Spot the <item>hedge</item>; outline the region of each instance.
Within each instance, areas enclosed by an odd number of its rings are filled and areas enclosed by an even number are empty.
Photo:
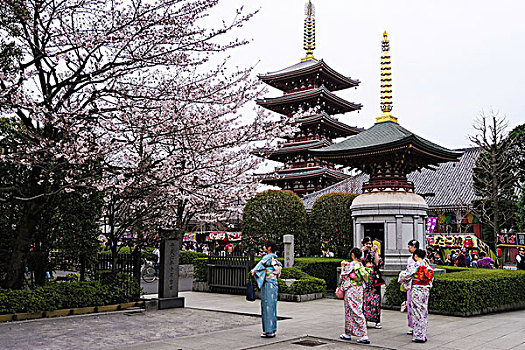
[[[200,282],[207,282],[208,278],[208,271],[207,266],[208,258],[197,258],[193,260],[194,270],[194,274],[193,274],[195,281]]]
[[[32,289],[18,290],[0,289],[0,314],[6,314],[28,312],[32,313],[37,312],[80,307],[99,306],[115,304],[129,301],[133,298],[128,297],[125,290],[114,284],[103,285],[98,281],[93,281],[89,282],[54,283]]]
[[[335,290],[337,287],[337,268],[340,267],[340,264],[343,259],[333,258],[324,258],[306,257],[304,258],[295,258],[294,268],[295,267],[299,268],[306,273],[311,276],[322,279],[326,281],[326,288],[329,290]]]
[[[429,306],[430,312],[451,315],[468,316],[506,310],[525,308],[525,272],[490,269],[468,269],[460,272],[436,275],[434,283],[430,293]],[[406,294],[400,291],[396,277],[386,287],[385,304],[391,306],[399,306],[406,298]]]
[[[203,253],[198,252],[186,251],[179,251],[179,265],[188,264],[193,264],[196,259],[206,258],[207,260],[207,255]]]
[[[298,268],[299,269],[311,277],[318,278],[325,281],[325,288],[329,290],[335,290],[337,286],[337,267],[340,267],[340,262],[344,259],[330,258],[317,258],[314,257],[310,258],[295,258],[294,268]],[[199,258],[194,260],[194,277],[197,282],[207,282],[207,258]],[[254,259],[256,264],[262,258],[258,257]],[[283,263],[284,263],[284,258],[277,258]]]
[[[281,278],[278,279],[278,283],[279,293],[284,293],[296,295],[302,295],[315,293],[319,293],[326,294],[326,282],[322,279],[316,278],[309,275],[298,268],[294,267],[290,268],[283,268],[282,271]],[[297,279],[288,287],[283,279]]]

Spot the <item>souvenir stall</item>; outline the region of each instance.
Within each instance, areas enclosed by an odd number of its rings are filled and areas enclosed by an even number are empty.
[[[494,260],[496,260],[496,254],[490,250],[489,246],[475,235],[474,233],[466,234],[455,233],[447,234],[441,234],[430,234],[426,236],[427,246],[432,246],[435,250],[439,250],[443,259],[449,254],[458,249],[467,248],[468,254],[470,255],[474,254],[478,255],[482,251]]]
[[[500,268],[514,270],[516,269],[516,257],[518,254],[518,248],[522,247],[525,248],[525,233],[500,233],[497,237],[497,243],[496,248],[499,261]]]

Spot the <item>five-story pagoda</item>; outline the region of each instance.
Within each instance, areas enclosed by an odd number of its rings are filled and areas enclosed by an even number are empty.
[[[425,220],[428,206],[424,198],[415,193],[414,184],[407,180],[406,174],[424,168],[429,168],[440,163],[456,161],[463,153],[446,149],[419,136],[400,126],[397,119],[393,114],[390,45],[386,31],[383,35],[381,63],[381,115],[372,127],[342,142],[323,148],[310,151],[318,158],[361,170],[370,175],[370,180],[362,186],[363,193],[354,200],[351,207],[354,226],[354,245],[358,245],[362,238],[366,235],[383,242],[383,252],[385,260],[385,269],[398,270],[406,266],[407,259],[410,255],[407,249],[407,241],[415,239],[424,244]]]
[[[312,55],[315,48],[315,22],[313,5],[310,0],[306,6],[304,42],[306,57],[299,63],[279,71],[260,75],[260,79],[267,84],[282,91],[283,95],[276,98],[265,98],[256,101],[258,105],[290,118],[301,114],[296,121],[298,131],[287,137],[285,142],[280,143],[278,147],[271,149],[258,149],[253,153],[285,164],[273,172],[262,175],[262,183],[277,186],[301,195],[317,191],[349,177],[336,168],[332,161],[321,160],[309,153],[309,150],[331,145],[334,139],[358,134],[362,129],[348,126],[332,116],[361,109],[362,105],[349,102],[337,96],[332,92],[359,86],[360,81],[342,75],[331,68],[322,60],[318,60]]]

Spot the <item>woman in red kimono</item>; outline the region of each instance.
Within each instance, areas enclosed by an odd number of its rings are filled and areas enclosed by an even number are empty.
[[[376,330],[382,328],[380,321],[381,313],[381,285],[385,283],[381,277],[379,269],[383,266],[383,262],[377,251],[377,247],[373,245],[371,238],[367,236],[362,241],[363,246],[362,251],[363,257],[362,255],[363,266],[371,268],[370,278],[364,289],[364,298],[363,309],[367,322],[374,322]]]

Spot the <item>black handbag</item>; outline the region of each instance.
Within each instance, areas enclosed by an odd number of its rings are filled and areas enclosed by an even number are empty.
[[[255,288],[253,275],[252,277],[250,273],[248,279],[246,287],[246,300],[249,301],[255,301],[256,299],[256,297]]]

